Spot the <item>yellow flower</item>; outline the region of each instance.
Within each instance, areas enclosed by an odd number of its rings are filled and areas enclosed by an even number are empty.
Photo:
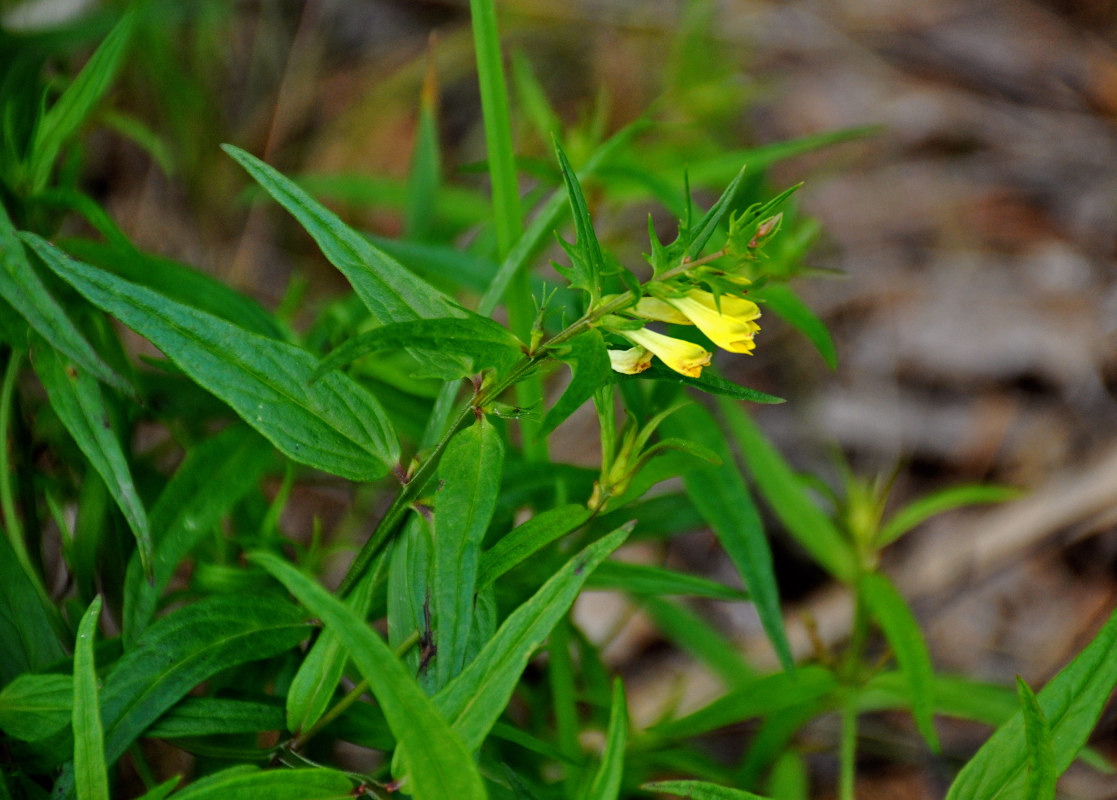
[[[678,324],[693,324],[687,316],[669,304],[655,297],[648,296],[640,299],[636,305],[628,310],[631,314],[646,319]]]
[[[625,374],[637,374],[646,370],[650,365],[653,355],[650,351],[642,347],[635,347],[625,350],[607,350],[612,370]]]
[[[646,328],[630,331],[618,331],[621,335],[660,358],[667,366],[683,375],[696,378],[700,376],[702,367],[710,363],[711,354],[700,346],[683,340],[676,339],[657,333]]]
[[[755,321],[760,315],[760,308],[753,302],[744,298],[723,295],[720,299],[720,312],[713,294],[695,289],[678,298],[670,298],[667,302],[685,315],[712,341],[724,350],[737,353],[751,353],[755,347],[753,337],[760,328]]]

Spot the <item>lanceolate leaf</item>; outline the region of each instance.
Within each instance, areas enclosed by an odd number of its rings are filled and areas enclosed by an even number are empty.
[[[301,348],[252,333],[222,319],[172,301],[155,292],[72,259],[36,235],[21,234],[51,268],[88,299],[154,343],[191,378],[231,406],[247,422],[292,459],[352,480],[370,480],[384,475],[399,459],[398,443],[390,423],[377,401],[361,386],[342,374],[328,374],[312,386],[308,383],[316,365],[315,357]]]
[[[600,332],[594,328],[571,339],[567,344],[567,349],[557,354],[557,358],[571,365],[572,379],[564,392],[547,413],[541,428],[541,436],[551,432],[592,396],[595,389],[609,381],[612,373],[606,347]]]
[[[568,251],[572,258],[572,266],[562,270],[573,287],[583,289],[588,292],[592,301],[597,299],[601,292],[601,277],[605,270],[604,258],[595,232],[586,201],[579,182],[561,147],[556,140],[555,148],[567,191],[574,221],[577,239],[575,249]]]
[[[576,530],[589,520],[591,513],[584,505],[572,504],[543,511],[514,529],[498,541],[482,555],[476,584],[478,592],[488,588],[502,575],[550,543]]]
[[[746,173],[747,165],[743,165],[715,203],[695,226],[693,232],[689,232],[692,237],[686,248],[685,255],[686,260],[693,260],[700,256],[707,243],[717,229],[723,218],[733,207],[736,195]]]
[[[353,781],[342,772],[326,769],[281,769],[264,771],[237,766],[201,778],[174,795],[183,800],[258,800],[263,797],[269,800],[350,800],[354,795]]]
[[[44,669],[65,656],[43,602],[21,566],[6,537],[0,537],[0,646],[4,655],[0,660],[0,686],[23,672]]]
[[[514,335],[498,323],[484,317],[471,315],[465,318],[442,318],[385,325],[351,338],[335,349],[319,363],[312,377],[314,381],[329,371],[367,354],[388,350],[408,350],[459,356],[458,360],[425,366],[414,374],[418,377],[432,376],[448,379],[476,374],[487,368],[506,369],[523,356],[523,346]]]
[[[271,554],[258,553],[250,556],[250,560],[265,568],[282,583],[312,612],[337,634],[379,703],[403,753],[407,769],[407,789],[419,800],[440,800],[451,797],[466,800],[478,800],[486,796],[477,768],[458,735],[451,730],[446,721],[382,639],[350,609],[309,578],[290,565]]]
[[[291,213],[315,240],[328,260],[344,274],[376,320],[383,324],[429,318],[461,316],[463,312],[457,304],[410,272],[344,223],[289,179],[263,162],[239,148],[229,145],[221,147],[235,160],[278,202]]]
[[[98,594],[80,620],[75,648],[73,685],[74,699],[72,722],[74,737],[74,773],[78,800],[109,800],[109,793],[102,723],[98,695],[93,643],[102,602]]]
[[[440,688],[461,671],[465,663],[466,648],[473,620],[474,602],[482,541],[493,514],[501,486],[504,452],[499,432],[482,416],[472,425],[456,434],[446,449],[439,466],[439,475],[443,488],[437,497],[434,518],[434,561],[433,602],[437,647],[435,659],[435,686]]]
[[[903,597],[885,576],[875,573],[862,576],[859,588],[872,616],[880,625],[902,669],[908,678],[913,703],[912,708],[917,727],[933,751],[939,751],[939,744],[933,721],[934,696],[933,683],[933,671],[927,646],[917,622]]]
[[[157,738],[195,737],[203,736],[281,730],[285,724],[282,706],[272,703],[224,698],[197,697],[185,697],[157,720],[145,733],[146,737]]]
[[[1056,776],[1062,774],[1078,754],[1088,739],[1117,682],[1117,613],[1115,613],[1089,645],[1066,667],[1047,684],[1038,696],[1039,705],[1049,724],[1053,744]],[[1024,797],[1029,761],[1023,717],[1018,713],[999,728],[957,776],[947,795],[947,800],[1004,800]]]
[[[600,566],[588,582],[591,587],[622,590],[637,595],[667,596],[672,595],[684,595],[729,601],[748,601],[748,593],[700,576],[691,575],[664,568],[647,565],[619,562],[608,562]]]
[[[691,501],[713,529],[719,541],[739,572],[756,608],[763,626],[785,669],[791,669],[793,665],[782,617],[771,554],[758,511],[714,419],[703,407],[693,404],[681,409],[663,423],[664,429],[675,435],[695,441],[713,451],[723,462],[721,466],[701,466],[686,473],[684,480]]]
[[[29,325],[56,348],[71,358],[84,370],[99,380],[128,394],[135,393],[131,386],[104,362],[76,327],[62,307],[49,293],[30,263],[5,209],[0,204],[0,296],[10,304]]]
[[[247,425],[238,424],[230,426],[191,449],[151,509],[150,520],[154,541],[154,575],[150,583],[141,576],[137,558],[130,561],[125,580],[123,622],[124,649],[128,650],[153,618],[159,598],[180,563],[203,537],[207,535],[232,506],[254,488],[275,458],[271,445]]]
[[[443,717],[450,721],[454,729],[470,752],[477,751],[506,706],[531,656],[570,608],[589,574],[625,540],[632,525],[626,525],[591,544],[569,561],[530,598],[508,617],[474,660],[453,680],[434,697],[434,703]]]
[[[616,800],[619,795],[624,768],[624,760],[628,729],[628,714],[623,684],[619,678],[615,680],[610,719],[606,739],[606,745],[601,764],[585,795],[585,800]]]
[[[1035,695],[1023,680],[1017,675],[1017,684],[1024,724],[1029,766],[1028,780],[1025,789],[1025,800],[1054,800],[1056,792],[1057,775],[1055,771],[1055,760],[1050,728]]]
[[[883,526],[877,538],[876,545],[881,547],[894,541],[932,516],[963,506],[1004,502],[1020,496],[1020,490],[1012,487],[992,485],[968,485],[949,488],[914,501],[897,512]]]
[[[38,336],[32,348],[32,361],[55,411],[93,467],[99,473],[131,528],[137,544],[137,551],[144,573],[150,577],[153,569],[153,545],[148,516],[135,486],[119,434],[113,430],[112,415],[107,407],[99,385],[90,375],[70,362]]]
[[[655,360],[644,372],[629,376],[613,376],[616,381],[633,380],[653,380],[680,384],[692,387],[712,395],[722,396],[762,404],[775,404],[784,403],[783,399],[760,391],[739,385],[718,376],[709,368],[704,368],[699,378],[691,378],[674,371]]]
[[[0,729],[13,738],[25,741],[34,741],[48,737],[63,729],[70,723],[74,691],[72,679],[69,675],[24,673],[7,685],[0,693]]]
[[[152,624],[113,668],[101,693],[107,763],[113,763],[147,727],[200,683],[219,671],[250,661],[269,658],[293,647],[309,635],[311,624],[305,612],[275,596],[232,594],[214,596],[180,609]]]
[[[646,783],[640,788],[653,792],[657,792],[695,800],[768,800],[763,797],[744,790],[730,788],[706,782],[691,780],[677,780]]]

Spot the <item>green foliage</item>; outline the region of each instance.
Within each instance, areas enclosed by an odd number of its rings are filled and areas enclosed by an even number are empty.
[[[1117,617],[1039,694],[937,674],[916,617],[881,565],[881,550],[937,513],[1015,497],[1007,487],[962,486],[917,499],[887,517],[889,482],[849,475],[820,502],[743,406],[784,401],[726,379],[710,364],[715,350],[751,354],[770,310],[804,336],[833,370],[838,356],[827,326],[795,293],[817,226],[796,212],[793,188],[772,190],[763,171],[777,161],[868,133],[860,128],[749,149],[680,141],[649,115],[610,136],[605,101],[567,128],[526,54],[514,55],[515,103],[506,90],[495,2],[470,2],[492,196],[458,184],[441,152],[435,57],[428,60],[408,178],[302,176],[297,182],[237,146],[223,148],[260,188],[255,198],[280,204],[350,284],[352,294],[320,307],[292,287],[277,312],[190,266],[138,249],[85,183],[83,133],[94,123],[137,144],[163,164],[192,163],[143,119],[106,107],[133,60],[162,65],[168,102],[190,107],[153,22],[158,4],[133,3],[114,23],[110,8],[78,40],[108,32],[79,72],[49,81],[44,40],[0,34],[0,364],[0,797],[123,797],[129,770],[143,781],[142,798],[515,798],[611,800],[657,793],[702,800],[808,797],[809,779],[797,734],[820,716],[837,714],[838,797],[853,798],[860,715],[891,709],[909,713],[931,752],[938,751],[935,715],[973,719],[999,728],[951,786],[950,798],[1053,798],[1058,777],[1082,751],[1117,680]],[[725,689],[693,711],[667,706],[648,725],[600,642],[581,629],[575,604],[585,588],[620,593],[672,644],[712,669]],[[788,639],[770,538],[780,530],[855,598],[854,621],[843,649],[801,658]],[[714,127],[738,112],[719,66],[704,67],[710,6],[694,2],[674,53],[665,103]],[[696,600],[751,604],[780,664],[778,672],[753,664]],[[727,584],[672,561],[672,539],[706,527],[738,573]],[[646,213],[649,199],[676,215],[677,238],[664,245],[651,216],[648,265],[629,264],[628,235],[601,223]],[[399,210],[403,239],[376,238],[349,224],[312,194]],[[592,399],[600,431],[600,466],[586,467],[565,434]],[[294,533],[302,496],[327,491],[347,505],[340,520],[315,517],[306,536]],[[146,762],[148,738],[195,756],[189,775]],[[706,745],[723,728],[748,729],[740,755]],[[334,767],[338,746],[376,751],[353,772]],[[555,235],[567,257],[544,277],[543,250]],[[631,539],[644,560],[613,555]],[[149,357],[121,325],[161,351]]]

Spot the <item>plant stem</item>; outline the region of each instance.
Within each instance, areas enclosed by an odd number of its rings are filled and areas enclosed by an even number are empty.
[[[839,789],[838,794],[839,800],[855,800],[856,739],[857,735],[857,713],[856,704],[853,696],[848,696],[843,704],[841,712],[840,770],[839,779]]]

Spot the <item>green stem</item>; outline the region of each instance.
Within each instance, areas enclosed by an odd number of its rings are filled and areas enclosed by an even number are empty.
[[[839,800],[855,800],[856,739],[857,735],[857,711],[855,702],[852,696],[846,698],[841,711],[841,736],[840,749]]]

